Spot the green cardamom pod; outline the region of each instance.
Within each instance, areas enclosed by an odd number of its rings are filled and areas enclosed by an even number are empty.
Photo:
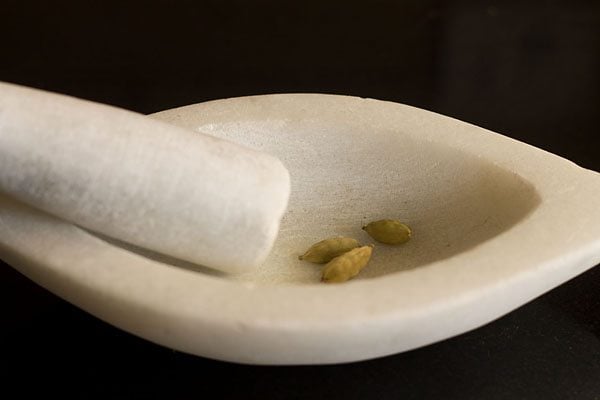
[[[379,242],[387,244],[395,245],[404,243],[410,240],[412,232],[410,227],[396,220],[386,219],[376,221],[372,222],[362,228],[364,230],[374,239]]]
[[[360,245],[356,239],[344,237],[337,237],[326,239],[312,245],[303,255],[299,256],[299,259],[315,263],[319,263],[321,264],[326,263],[339,256],[351,250],[360,246]]]
[[[344,282],[356,276],[368,263],[372,254],[373,245],[368,245],[351,250],[344,254],[333,259],[324,267],[322,275],[322,281],[328,283],[339,283]]]

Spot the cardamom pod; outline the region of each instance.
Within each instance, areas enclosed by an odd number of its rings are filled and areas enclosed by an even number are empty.
[[[326,239],[314,244],[302,255],[298,257],[299,259],[315,263],[319,263],[321,264],[326,263],[339,256],[351,250],[360,246],[356,239],[344,237],[336,237],[332,238]]]
[[[387,244],[395,245],[404,243],[410,240],[412,233],[410,227],[397,220],[385,219],[372,222],[362,228],[364,230],[374,239],[379,242]]]
[[[322,275],[322,281],[328,283],[338,283],[347,281],[357,275],[369,262],[374,245],[368,245],[351,250],[344,254],[337,257],[332,260],[324,267]]]

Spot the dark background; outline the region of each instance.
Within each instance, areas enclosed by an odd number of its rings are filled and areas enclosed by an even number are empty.
[[[158,1],[145,3],[104,1],[74,2],[36,2],[0,0],[0,80],[51,90],[147,113],[208,100],[254,94],[289,92],[313,92],[347,94],[406,103],[465,120],[566,157],[587,168],[600,170],[600,1],[325,1]],[[143,341],[95,319],[25,279],[6,264],[0,264],[0,394],[16,387],[23,394],[35,388],[63,396],[198,398],[214,391],[218,398],[479,399],[600,399],[600,268],[593,269],[485,327],[424,348],[381,359],[345,365],[318,367],[253,367],[225,363],[185,355]]]

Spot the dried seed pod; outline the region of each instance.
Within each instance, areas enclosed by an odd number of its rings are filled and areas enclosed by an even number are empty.
[[[404,243],[410,240],[412,233],[410,227],[397,220],[385,219],[372,222],[362,228],[364,230],[374,239],[382,243],[394,245]]]
[[[360,245],[356,239],[344,237],[337,237],[326,239],[312,245],[303,255],[299,256],[299,259],[315,263],[326,263],[339,256],[351,250],[360,246]]]
[[[370,259],[374,245],[368,245],[351,250],[344,254],[333,259],[324,267],[322,275],[322,281],[328,283],[338,283],[347,281],[355,276],[366,266]]]

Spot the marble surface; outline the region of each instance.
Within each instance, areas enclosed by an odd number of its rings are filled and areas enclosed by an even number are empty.
[[[255,272],[237,276],[215,275],[167,260],[159,260],[98,238],[71,225],[3,199],[1,256],[23,273],[64,298],[108,322],[156,343],[206,357],[253,364],[309,364],[345,362],[377,357],[419,347],[476,328],[508,312],[599,262],[600,258],[599,175],[549,153],[462,122],[408,106],[359,98],[319,95],[274,95],[222,100],[162,112],[153,116],[169,123],[235,141],[277,155],[291,172],[292,195],[275,248],[266,263]],[[414,240],[401,249],[379,246],[370,265],[358,279],[343,285],[323,285],[318,282],[318,271],[296,261],[296,256],[308,244],[330,234],[360,235],[363,220],[389,216],[402,218],[414,227]],[[36,248],[36,240],[45,238],[55,238],[53,248]]]
[[[0,192],[23,203],[81,227],[141,248],[227,272],[245,272],[257,267],[268,256],[276,238],[281,218],[287,206],[290,188],[289,174],[279,159],[215,137],[191,132],[173,125],[150,119],[141,114],[111,106],[26,87],[0,82]],[[236,251],[231,251],[231,243],[236,243]]]

